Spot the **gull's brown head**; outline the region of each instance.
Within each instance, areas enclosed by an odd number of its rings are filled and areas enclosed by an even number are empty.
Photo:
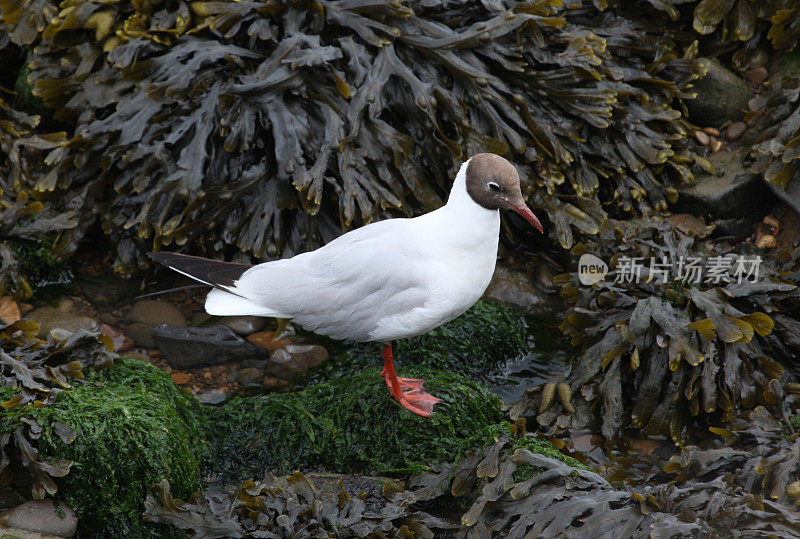
[[[522,196],[519,176],[515,167],[506,159],[498,155],[490,153],[482,153],[474,156],[470,159],[466,172],[466,184],[467,192],[474,202],[487,209],[510,209],[521,215],[538,230],[543,233],[542,225],[533,213],[527,206]]]

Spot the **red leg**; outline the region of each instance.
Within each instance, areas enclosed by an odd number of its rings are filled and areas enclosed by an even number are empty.
[[[405,408],[421,416],[428,417],[433,413],[433,406],[441,400],[425,392],[423,389],[424,380],[420,379],[416,379],[400,378],[396,375],[393,364],[392,345],[389,343],[384,345],[382,354],[384,361],[384,368],[381,374],[384,378],[387,386],[391,389],[392,394],[397,401]]]

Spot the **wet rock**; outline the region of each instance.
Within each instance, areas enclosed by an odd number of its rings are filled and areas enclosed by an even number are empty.
[[[263,378],[262,383],[262,388],[267,391],[271,391],[283,386],[286,382],[276,377],[272,376],[268,376]]]
[[[253,333],[246,338],[251,343],[262,348],[271,353],[284,346],[291,344],[290,339],[275,339],[275,331],[265,331],[263,332]]]
[[[749,148],[756,144],[761,140],[763,133],[762,129],[757,127],[753,127],[746,130],[741,137],[739,141],[741,146]]]
[[[765,182],[768,187],[776,197],[791,207],[795,212],[800,213],[800,179],[794,177],[783,187],[778,186],[770,182]]]
[[[262,370],[254,368],[243,368],[236,373],[235,381],[243,386],[247,386],[251,384],[258,384],[264,376],[264,372]]]
[[[257,369],[261,371],[265,371],[269,363],[268,357],[263,359],[245,359],[239,362],[239,368],[253,368]]]
[[[172,326],[186,326],[186,320],[182,313],[172,304],[167,302],[156,300],[143,300],[135,303],[132,308],[130,315],[134,322],[146,324],[153,326],[157,324],[162,323]]]
[[[114,345],[114,352],[120,352],[131,349],[134,345],[133,340],[118,330],[106,324],[101,324],[99,329],[101,333],[110,337]]]
[[[741,138],[747,127],[744,122],[734,122],[727,128],[724,134],[724,138],[729,142],[734,142],[740,138]]]
[[[132,340],[135,346],[145,348],[156,348],[157,346],[152,334],[153,326],[141,323],[133,323],[126,327],[125,332]]]
[[[704,146],[708,145],[710,139],[708,134],[702,131],[695,131],[694,135],[697,141]]]
[[[750,57],[749,62],[749,68],[753,69],[760,67],[765,67],[769,60],[769,56],[766,50],[759,48],[754,51]]]
[[[215,318],[204,311],[198,311],[192,314],[190,325],[195,326],[201,326],[208,325],[208,322]]]
[[[745,76],[749,82],[755,86],[759,86],[765,82],[769,76],[769,74],[766,68],[761,66],[749,69],[745,72]]]
[[[301,376],[306,373],[309,369],[318,366],[323,363],[328,359],[328,352],[324,347],[317,345],[308,345],[290,344],[275,351],[270,358],[268,366],[268,371],[275,376],[288,380]]]
[[[679,188],[678,200],[672,211],[701,215],[708,214],[716,218],[750,218],[757,221],[774,205],[775,199],[764,186],[760,176],[749,171],[744,162],[748,149],[743,148],[735,150],[724,151],[711,155],[709,159],[716,170],[717,174],[701,173],[696,174],[696,184]]]
[[[12,510],[8,517],[7,526],[34,532],[62,537],[72,537],[76,534],[78,520],[73,510],[65,503],[48,498],[40,500],[33,500],[23,503]]]
[[[250,335],[260,330],[266,322],[265,317],[249,316],[233,316],[222,318],[221,322],[239,335]]]
[[[715,237],[732,236],[738,241],[745,241],[750,235],[752,231],[752,223],[749,219],[739,218],[733,218],[729,219],[721,219],[714,222],[716,228],[711,236]]]
[[[106,308],[116,308],[123,304],[127,303],[139,293],[138,281],[103,277],[92,277],[87,275],[83,275],[77,278],[78,285],[84,297],[97,307]]]
[[[0,298],[0,321],[5,324],[10,324],[18,321],[21,317],[21,313],[19,305],[14,301],[12,296],[4,296]]]
[[[674,214],[667,218],[668,222],[683,233],[689,236],[704,237],[708,235],[715,227],[707,225],[704,221],[691,214]]]
[[[698,61],[707,71],[704,77],[695,82],[694,89],[697,93],[697,98],[686,100],[690,120],[694,123],[701,125],[720,125],[727,121],[739,121],[748,107],[748,101],[752,95],[748,83],[724,67],[717,60],[702,58]]]
[[[66,312],[71,312],[74,307],[74,300],[67,298],[61,298],[58,302],[56,308],[59,310]]]
[[[170,326],[166,324],[158,324],[153,330],[153,336],[157,345],[161,349],[170,365],[177,369],[185,369],[205,365],[214,365],[249,358],[258,358],[266,355],[264,350],[244,340],[223,324],[204,328]]]
[[[18,304],[21,314],[24,315],[34,310],[34,306],[31,304],[22,302]]]
[[[28,314],[28,318],[36,322],[40,328],[39,337],[44,338],[52,329],[60,328],[72,332],[82,329],[93,332],[99,330],[100,323],[91,317],[62,311],[52,307],[46,306],[35,310]]]
[[[534,283],[530,275],[498,265],[495,270],[491,281],[484,294],[484,298],[534,315],[549,315],[560,308],[558,301]]]
[[[173,382],[179,385],[184,385],[190,383],[192,379],[191,375],[181,372],[171,373],[171,377]]]
[[[200,403],[214,405],[223,403],[227,398],[227,394],[221,389],[217,388],[205,392],[195,396]]]

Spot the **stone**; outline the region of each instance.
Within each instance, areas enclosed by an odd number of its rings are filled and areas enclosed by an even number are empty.
[[[226,392],[219,388],[215,388],[200,394],[196,396],[197,400],[203,404],[207,404],[214,405],[223,403],[227,398]]]
[[[667,219],[668,222],[687,236],[693,236],[702,238],[706,236],[714,230],[713,226],[706,225],[702,220],[691,214],[672,214]]]
[[[766,68],[762,66],[751,68],[745,72],[745,77],[749,82],[755,86],[759,86],[765,82],[768,78],[769,74]]]
[[[272,353],[278,349],[291,343],[290,339],[275,339],[275,331],[265,331],[263,332],[253,333],[246,338],[251,343],[262,348],[268,352]]]
[[[791,52],[782,52],[773,56],[769,71],[773,73],[772,78],[773,83],[781,83],[785,77],[800,77],[800,50],[795,49]]]
[[[145,348],[156,348],[157,346],[152,334],[153,326],[141,323],[134,323],[127,326],[125,333],[132,339],[135,346]]]
[[[748,148],[752,147],[760,141],[762,137],[763,133],[762,129],[755,127],[747,129],[741,137],[739,141],[740,146]]]
[[[268,391],[276,389],[286,383],[284,381],[276,377],[272,376],[268,376],[263,378],[262,383],[262,388]]]
[[[749,68],[765,67],[769,60],[769,56],[766,50],[761,48],[757,48],[751,55],[749,59]]]
[[[328,359],[328,353],[326,349],[319,345],[311,345],[289,344],[275,351],[270,358],[268,370],[273,375],[286,380],[290,380],[303,375],[310,369],[320,365]]]
[[[164,323],[173,326],[186,326],[186,320],[182,313],[171,303],[158,300],[142,300],[135,303],[131,310],[130,317],[134,322],[146,324],[153,326],[160,323]]]
[[[10,324],[20,320],[21,316],[20,306],[15,302],[12,296],[2,296],[0,299],[0,323],[6,324]]]
[[[79,287],[84,297],[97,307],[114,309],[119,307],[120,305],[129,303],[132,298],[139,294],[139,289],[137,281],[133,279],[120,279],[108,277],[92,277],[88,275],[82,274],[76,280]]]
[[[57,304],[57,309],[66,312],[71,312],[74,307],[74,301],[69,298],[61,298]]]
[[[191,375],[181,372],[171,373],[171,377],[174,383],[180,385],[184,385],[190,383],[192,379]]]
[[[734,142],[740,138],[741,138],[747,127],[744,122],[733,122],[726,130],[724,136],[725,140],[729,142]]]
[[[249,335],[259,331],[267,321],[264,317],[250,316],[231,316],[229,317],[223,317],[221,322],[239,335]]]
[[[91,332],[95,332],[99,330],[100,325],[98,321],[90,317],[78,314],[66,312],[60,310],[52,307],[47,306],[36,309],[28,314],[27,318],[36,322],[40,326],[39,338],[45,338],[50,331],[57,328],[63,329],[69,332],[74,332],[83,329]]]
[[[709,160],[716,170],[716,174],[702,172],[695,175],[696,184],[678,187],[679,194],[677,202],[672,209],[675,213],[688,213],[698,216],[709,214],[716,219],[739,218],[750,218],[755,221],[760,219],[774,205],[775,199],[764,185],[759,175],[751,172],[744,162],[749,149],[741,148],[736,150],[722,151],[709,156]]]
[[[561,309],[560,302],[543,288],[535,283],[530,275],[498,264],[491,281],[483,295],[483,299],[488,299],[501,304],[530,314],[547,316],[553,314]],[[538,271],[537,276],[537,281],[541,282],[547,278],[543,271]]]
[[[6,524],[10,527],[62,537],[71,537],[75,535],[78,522],[77,516],[69,506],[62,502],[48,498],[46,499],[28,501],[14,508],[9,515]]]
[[[265,371],[267,368],[269,361],[268,357],[263,359],[244,359],[239,362],[239,368],[253,368]]]
[[[771,182],[764,182],[774,195],[789,206],[796,212],[800,214],[800,180],[795,176],[783,187],[778,186]]]
[[[717,153],[721,150],[723,145],[722,141],[718,140],[713,140],[712,142],[711,140],[710,148],[713,153]]]
[[[22,315],[25,315],[30,312],[34,310],[34,306],[31,304],[22,302],[20,303],[19,304],[19,308]]]
[[[744,111],[748,109],[748,101],[752,94],[747,82],[721,65],[718,61],[707,58],[701,58],[697,61],[706,71],[705,76],[694,83],[694,89],[698,96],[694,99],[685,100],[691,122],[698,125],[718,126],[728,121],[738,121],[742,118]]]
[[[167,361],[173,369],[187,369],[205,365],[213,365],[251,358],[257,359],[266,355],[265,351],[241,338],[226,326],[222,325],[216,325],[204,328],[172,326],[165,324],[157,324],[153,330],[153,336],[157,345],[164,354]]]
[[[238,370],[236,376],[234,380],[243,386],[247,386],[251,384],[258,384],[264,376],[264,372],[262,370],[254,368],[245,368]]]
[[[214,318],[212,315],[210,315],[204,311],[195,311],[192,316],[190,325],[195,326],[203,326],[205,325]]]
[[[704,146],[708,145],[710,139],[708,134],[702,131],[695,131],[694,135],[697,141]]]
[[[712,237],[721,237],[730,236],[734,237],[737,241],[742,242],[746,240],[751,234],[752,230],[752,223],[749,219],[739,218],[731,218],[729,219],[721,219],[714,221],[715,228],[712,234]]]

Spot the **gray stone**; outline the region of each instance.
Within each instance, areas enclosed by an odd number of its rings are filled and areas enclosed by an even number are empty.
[[[742,242],[746,240],[753,232],[753,225],[751,220],[742,218],[733,218],[729,219],[721,219],[714,222],[715,228],[712,234],[712,237],[721,237],[730,236],[734,237],[737,241]]]
[[[160,323],[164,323],[173,326],[186,326],[186,320],[182,313],[172,304],[167,302],[156,300],[142,300],[135,303],[132,308],[130,316],[134,322],[146,324],[153,326]]]
[[[699,62],[706,70],[706,76],[694,82],[694,89],[697,94],[697,98],[685,100],[689,115],[689,119],[695,124],[703,126],[718,126],[727,121],[739,121],[748,107],[748,102],[752,93],[746,81],[724,67],[718,61],[708,58],[699,58]]]
[[[719,152],[708,157],[717,174],[701,173],[695,175],[696,184],[679,188],[678,200],[671,211],[690,213],[694,215],[708,215],[720,219],[730,219],[747,218],[758,221],[774,205],[775,199],[764,185],[759,175],[751,172],[743,162],[748,151],[745,147],[736,150]]]
[[[260,381],[264,375],[264,371],[254,368],[244,368],[237,371],[235,380],[243,386],[247,386],[253,384],[260,385]]]
[[[265,317],[249,316],[233,316],[229,317],[222,317],[221,322],[239,335],[249,335],[258,331],[265,325],[266,321]]]
[[[87,275],[82,275],[77,278],[77,283],[84,297],[90,301],[93,305],[103,308],[117,308],[121,305],[127,303],[139,293],[138,281],[131,279],[120,279],[104,277],[91,277]]]
[[[757,127],[753,127],[746,130],[743,134],[739,141],[740,146],[748,148],[752,147],[760,141],[763,135],[763,130]]]
[[[149,324],[137,323],[129,324],[125,330],[125,334],[132,339],[136,347],[149,348],[156,348],[157,346],[152,334],[153,326]]]
[[[791,207],[795,212],[800,213],[800,180],[796,177],[794,177],[786,184],[785,188],[778,186],[771,182],[764,182],[776,197]]]
[[[20,528],[28,531],[64,537],[72,537],[76,532],[78,519],[73,510],[64,503],[49,498],[40,500],[32,500],[24,503],[12,510],[8,517],[7,523],[8,527]]]
[[[328,359],[328,352],[324,347],[317,345],[311,345],[289,344],[275,351],[270,358],[268,366],[268,371],[275,376],[287,380],[302,376],[311,368],[318,366]]]
[[[187,369],[205,365],[211,365],[251,358],[262,358],[267,354],[264,350],[244,340],[227,327],[223,325],[217,325],[204,328],[171,326],[166,324],[157,324],[152,331],[156,343],[163,353],[170,366],[177,369]]]
[[[73,313],[62,311],[48,306],[33,310],[26,317],[36,322],[40,326],[39,337],[44,339],[50,331],[57,328],[63,329],[69,332],[73,332],[81,329],[94,332],[99,330],[100,325],[98,321],[90,317]]]
[[[268,365],[269,361],[268,357],[263,359],[245,359],[239,362],[239,368],[254,368],[263,371],[267,370]]]
[[[221,389],[217,388],[205,392],[198,395],[196,397],[198,401],[204,404],[208,404],[213,405],[220,404],[227,400],[227,394]]]
[[[563,310],[559,302],[541,286],[534,283],[532,276],[522,272],[516,271],[498,264],[491,281],[484,294],[484,298],[534,315],[550,315],[557,311]],[[547,278],[545,270],[539,272],[541,281],[546,282]]]

